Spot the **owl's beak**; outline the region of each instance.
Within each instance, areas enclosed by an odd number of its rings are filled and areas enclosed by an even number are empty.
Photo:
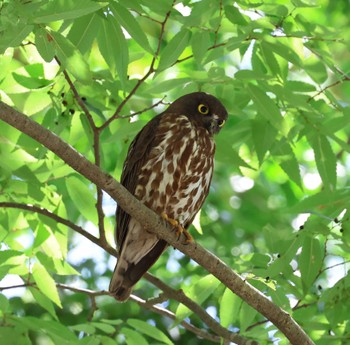
[[[213,114],[210,124],[209,128],[209,132],[212,134],[216,134],[220,131],[222,127],[224,122],[219,115]]]

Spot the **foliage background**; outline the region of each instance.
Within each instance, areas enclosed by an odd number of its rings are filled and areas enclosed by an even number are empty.
[[[291,314],[317,344],[347,344],[350,338],[349,260],[350,233],[349,210],[349,66],[349,1],[276,1],[272,2],[211,0],[193,1],[102,1],[82,0],[34,1],[6,0],[0,3],[0,99],[13,106],[61,137],[85,156],[118,178],[128,146],[140,128],[169,102],[186,93],[201,90],[216,95],[227,107],[231,116],[217,139],[216,167],[211,191],[193,232],[197,241],[221,258],[277,304]],[[1,316],[0,341],[9,344],[124,344],[208,344],[218,340],[200,318],[165,293],[162,298],[153,300],[161,292],[144,279],[135,288],[136,295],[172,312],[176,322],[134,301],[119,304],[101,291],[107,288],[115,259],[102,248],[104,236],[113,245],[114,203],[50,152],[2,121],[0,127],[0,280],[0,312]],[[259,343],[287,344],[287,340],[275,327],[210,276],[200,267],[179,252],[169,249],[150,271],[175,290],[182,289],[221,325]],[[42,216],[32,205],[45,209],[97,236],[94,244],[53,217]],[[181,320],[196,327],[206,339],[199,339],[195,332],[185,328]]]

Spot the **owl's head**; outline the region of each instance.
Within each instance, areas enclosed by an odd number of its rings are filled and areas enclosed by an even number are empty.
[[[181,115],[186,115],[189,119],[197,124],[197,125],[202,126],[207,129],[210,134],[215,134],[219,132],[227,120],[228,115],[227,111],[221,102],[215,97],[209,94],[202,92],[195,92],[182,96],[172,103],[167,112],[172,112]]]

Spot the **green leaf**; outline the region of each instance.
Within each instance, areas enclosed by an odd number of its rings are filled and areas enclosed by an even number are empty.
[[[29,289],[37,303],[43,308],[48,311],[51,316],[55,319],[58,320],[55,310],[54,306],[50,299],[43,294],[35,288],[33,287],[29,287]]]
[[[264,41],[261,41],[259,45],[262,58],[264,59],[264,61],[274,75],[278,75],[282,76],[281,70],[278,62],[274,54],[270,48],[266,45]]]
[[[325,315],[327,319],[328,319],[332,326],[336,327],[340,324],[349,319],[348,315],[350,306],[349,292],[350,286],[350,276],[348,273],[344,278],[340,279],[332,288],[328,289],[322,296],[320,301],[325,304]]]
[[[235,73],[235,77],[236,79],[247,80],[267,80],[271,78],[265,73],[260,72],[255,70],[251,70],[243,69],[241,70],[240,70]]]
[[[79,275],[79,272],[72,267],[67,261],[61,259],[53,258],[53,263],[57,274],[62,275]]]
[[[274,157],[280,165],[281,167],[291,180],[295,182],[301,189],[302,187],[301,176],[298,162],[292,149],[289,143],[284,139],[279,141],[275,140],[275,144],[272,149],[271,152]]]
[[[267,120],[279,131],[283,128],[283,119],[278,108],[273,100],[264,93],[261,89],[254,85],[249,83],[248,86],[248,90],[254,103],[255,104],[259,114],[260,114]]]
[[[191,40],[192,46],[193,55],[198,64],[200,64],[203,59],[211,44],[209,31],[203,30],[201,31],[195,31],[193,35]]]
[[[67,69],[75,78],[82,82],[91,82],[91,73],[87,63],[82,55],[69,40],[60,34],[56,32],[51,32],[50,36],[53,40],[55,47],[56,53],[63,67]]]
[[[243,302],[242,305],[239,315],[240,322],[240,326],[243,331],[244,331],[252,324],[254,319],[258,312],[254,308],[247,304],[248,303]]]
[[[109,66],[113,76],[118,73],[119,78],[124,88],[126,83],[127,77],[127,71],[129,59],[128,47],[127,44],[126,39],[118,23],[114,17],[108,14],[107,17],[101,20],[101,26],[98,37],[98,43],[100,51],[103,57]]]
[[[270,123],[263,119],[255,119],[252,123],[252,136],[254,143],[256,152],[259,160],[259,164],[262,164],[266,153],[272,146],[276,139],[277,133],[276,128],[272,127]]]
[[[234,24],[242,26],[246,26],[247,25],[249,21],[248,17],[242,14],[237,7],[236,7],[232,5],[230,6],[224,6],[224,11],[226,16],[228,20]]]
[[[42,78],[34,78],[22,75],[14,72],[13,74],[12,72],[13,78],[19,83],[17,84],[21,85],[26,88],[31,89],[37,89],[45,87],[53,83],[51,80],[49,80]]]
[[[78,324],[70,327],[70,329],[77,331],[82,332],[89,334],[94,334],[96,333],[96,329],[92,324],[88,323],[83,323],[85,324]]]
[[[185,290],[186,295],[197,303],[201,304],[216,290],[220,283],[220,281],[216,278],[213,275],[209,274],[198,281],[193,285],[186,291]],[[176,311],[176,316],[180,321],[192,314],[192,312],[189,308],[180,303]]]
[[[333,211],[329,209],[335,208],[335,213],[347,207],[347,204],[350,198],[350,189],[340,189],[332,191],[328,190],[324,190],[311,196],[307,197],[300,201],[294,206],[288,210],[292,213],[316,213],[317,210],[325,210],[329,214]]]
[[[271,263],[266,272],[267,276],[271,277],[272,278],[278,275],[282,272],[286,271],[294,257],[297,251],[300,247],[302,240],[302,236],[298,235],[300,236],[295,236],[293,239],[288,241],[287,239],[283,241],[285,246],[287,247],[285,251],[281,252],[278,253],[279,257],[277,258]],[[275,248],[278,250],[284,250],[281,248]]]
[[[48,239],[51,235],[51,233],[46,227],[43,223],[39,223],[39,224],[35,232],[35,237],[33,245],[33,248],[37,248],[38,247]]]
[[[312,92],[316,90],[315,86],[309,83],[303,81],[299,81],[289,80],[290,81],[286,81],[285,86],[286,89],[291,91],[294,92],[302,93],[307,92]]]
[[[161,54],[159,64],[157,70],[160,71],[165,69],[172,65],[176,62],[178,58],[187,46],[189,42],[191,36],[191,32],[187,29],[183,29],[177,33],[170,41],[165,48]]]
[[[96,11],[100,9],[106,5],[106,3],[99,3],[94,1],[88,0],[56,0],[54,1],[50,1],[43,5],[35,14],[34,19],[34,23],[47,23],[62,20],[72,19],[80,17]]]
[[[323,250],[321,246],[320,242],[317,238],[313,238],[310,236],[305,236],[302,247],[302,251],[299,257],[298,262],[302,280],[304,293],[306,294],[314,282],[319,272],[322,267],[323,261]]]
[[[51,37],[49,33],[44,29],[40,28],[35,33],[35,45],[39,53],[43,59],[47,62],[51,62],[54,57],[55,53],[55,47]]]
[[[30,339],[28,334],[21,333],[22,329],[15,328],[12,326],[7,327],[3,324],[0,328],[0,344],[13,345],[32,345],[32,341]]]
[[[308,74],[316,83],[321,84],[325,82],[328,78],[328,72],[326,67],[324,63],[317,57],[315,57],[312,53],[304,62],[305,70]]]
[[[337,159],[334,153],[328,140],[324,135],[318,134],[308,138],[309,141],[314,151],[316,164],[319,173],[324,185],[324,187],[332,191],[335,190],[337,177],[336,172],[336,167]]]
[[[74,21],[71,29],[67,37],[76,47],[79,51],[83,54],[91,50],[92,45],[94,41],[98,35],[100,27],[101,22],[100,21],[100,17],[97,13],[93,13],[82,17]]]
[[[219,309],[220,321],[221,325],[226,328],[231,325],[234,325],[237,320],[238,320],[239,310],[242,304],[242,300],[228,288],[226,288],[220,302],[220,311]]]
[[[187,83],[191,82],[191,78],[174,78],[176,79],[171,79],[162,81],[158,83],[157,84],[157,79],[155,80],[149,88],[147,88],[147,93],[153,94],[157,94],[169,91],[176,88],[183,88]]]
[[[2,313],[2,315],[6,313],[10,310],[10,306],[9,301],[3,294],[0,294],[0,310]]]
[[[32,31],[34,27],[31,25],[25,25],[22,23],[17,23],[17,25],[11,25],[7,27],[6,26],[6,31],[5,33],[0,31],[0,54],[3,54],[8,47],[15,47],[19,46],[22,42]]]
[[[41,331],[51,336],[56,340],[55,344],[66,345],[72,345],[77,343],[77,338],[72,331],[70,331],[67,327],[60,323],[56,321],[37,319],[39,318],[28,316],[18,318],[18,322],[30,330],[37,331]]]
[[[120,331],[121,334],[125,335],[127,344],[130,345],[148,345],[148,343],[146,339],[138,332],[129,328],[125,327],[123,327]]]
[[[55,282],[51,276],[47,271],[44,266],[37,262],[36,262],[33,267],[32,272],[33,277],[35,282],[36,282],[37,286],[41,292],[57,305],[60,307],[62,307],[60,300]]]
[[[166,335],[157,328],[144,321],[136,319],[127,319],[127,324],[134,328],[138,331],[149,336],[154,339],[163,343],[170,345],[174,344],[173,343]]]
[[[111,334],[115,332],[115,327],[114,327],[111,325],[105,323],[99,322],[91,322],[92,325],[98,329],[99,329],[108,334]]]
[[[92,194],[92,192],[81,180],[74,176],[66,178],[66,185],[69,197],[71,198],[75,206],[83,216],[94,224],[97,224],[97,218],[96,211],[95,207],[96,201]]]
[[[114,2],[110,3],[110,7],[114,15],[117,20],[125,29],[136,42],[145,50],[153,55],[154,53],[149,44],[147,37],[145,33],[138,22],[135,18],[124,6],[119,3]]]
[[[266,49],[269,49],[276,54],[280,56],[287,61],[290,62],[299,67],[302,67],[302,62],[301,60],[295,51],[289,45],[278,42],[271,43],[269,42],[264,42],[265,46],[266,44]]]

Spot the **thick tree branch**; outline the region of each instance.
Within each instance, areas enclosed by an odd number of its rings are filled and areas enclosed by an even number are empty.
[[[272,322],[289,340],[293,344],[297,345],[301,344],[308,345],[314,344],[298,324],[292,319],[290,315],[272,302],[258,290],[244,280],[222,261],[218,257],[207,251],[197,243],[184,244],[177,240],[175,232],[170,231],[169,226],[165,225],[163,219],[139,201],[114,179],[88,160],[57,136],[26,116],[0,101],[0,119],[36,140],[53,152],[75,170],[105,191],[128,213],[144,225],[148,230],[153,232],[173,246],[189,256],[217,278],[232,291]]]

